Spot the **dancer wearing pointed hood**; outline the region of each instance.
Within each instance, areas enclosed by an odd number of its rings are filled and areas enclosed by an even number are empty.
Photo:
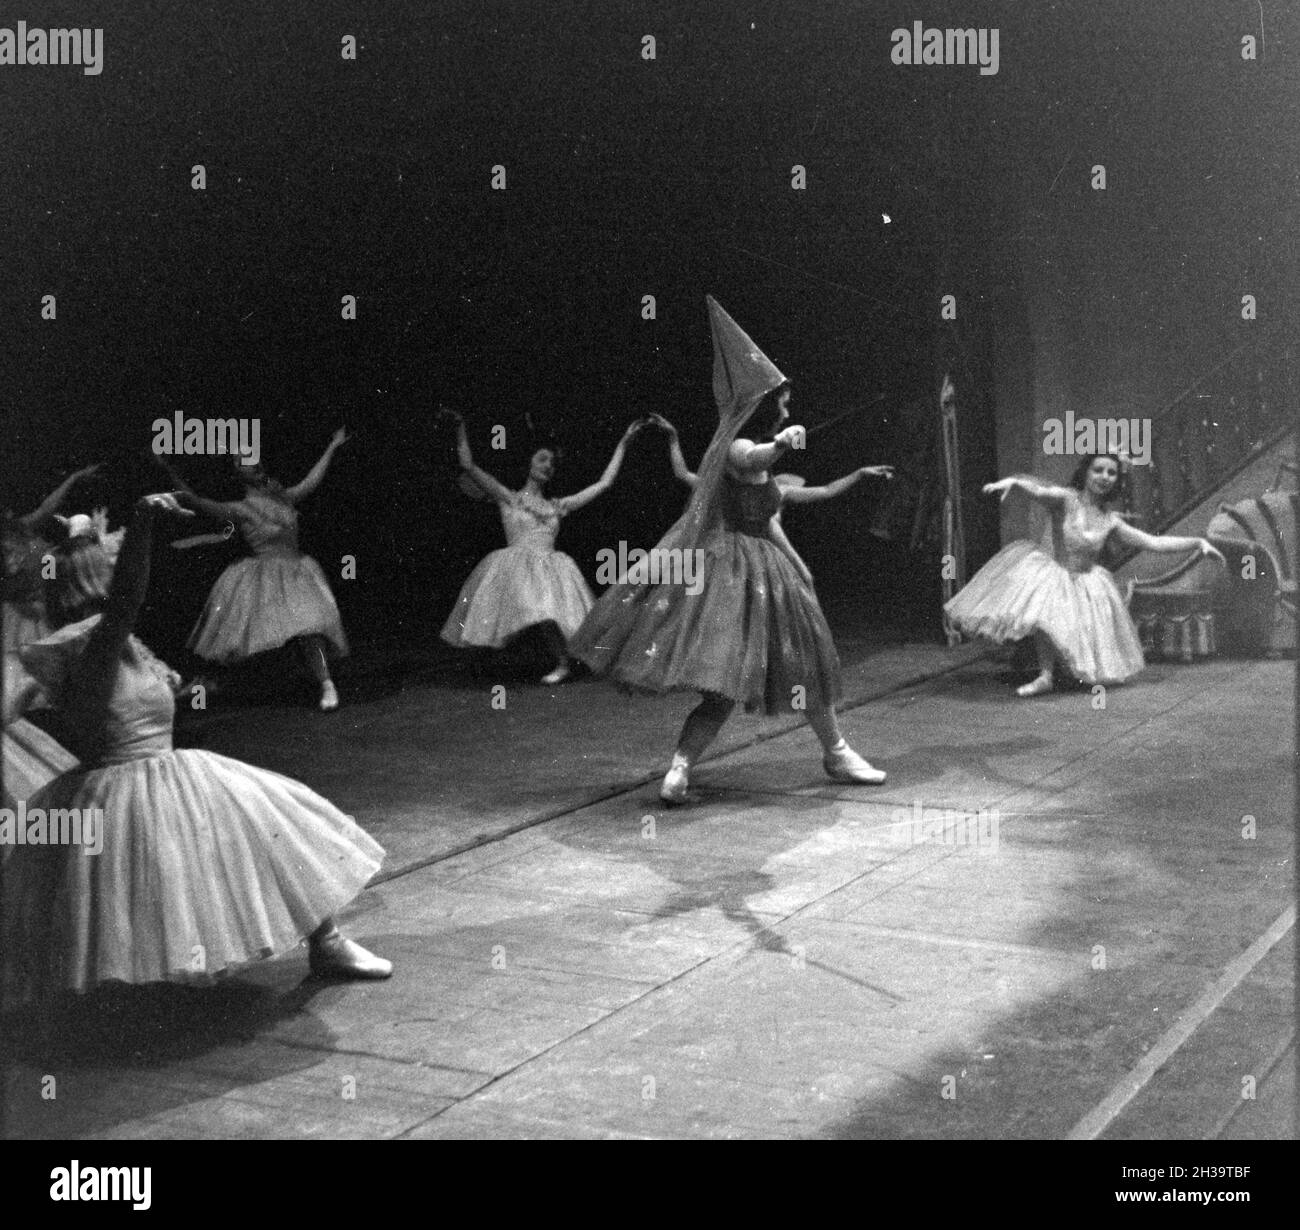
[[[25,666],[47,691],[82,762],[31,796],[27,812],[79,817],[88,836],[98,815],[99,851],[62,844],[18,844],[7,861],[3,922],[12,993],[40,1003],[59,991],[83,992],[108,981],[205,983],[243,964],[293,950],[305,936],[314,973],[349,978],[386,978],[392,965],[342,936],[331,919],[360,892],[383,861],[383,849],[348,817],[299,782],[204,750],[172,748],[173,692],[180,679],[131,633],[148,587],[153,521],[158,514],[183,514],[173,496],[159,493],[139,500],[116,563],[98,540],[80,536],[57,553],[55,579],[47,584],[50,613],[59,630],[20,651]]]
[[[571,495],[551,499],[543,493],[555,470],[556,456],[551,448],[540,448],[532,455],[528,478],[523,488],[514,492],[474,462],[462,416],[452,411],[442,412],[458,426],[458,460],[463,470],[498,504],[508,546],[491,553],[478,564],[464,584],[441,633],[443,640],[456,648],[501,648],[528,628],[540,628],[555,666],[540,682],[554,686],[570,676],[568,642],[592,607],[594,597],[575,561],[554,548],[561,518],[587,505],[611,487],[621,468],[629,441],[642,425],[639,420],[628,426],[599,481]]]
[[[1058,662],[1084,684],[1121,684],[1145,667],[1137,631],[1110,573],[1099,561],[1105,544],[1112,535],[1122,546],[1165,553],[1196,550],[1224,562],[1221,553],[1204,538],[1149,535],[1131,526],[1106,505],[1117,496],[1121,460],[1115,455],[1095,455],[1082,458],[1067,486],[1061,487],[1027,476],[1013,476],[986,485],[982,491],[1005,498],[1014,490],[1020,490],[1047,509],[1051,520],[1051,552],[1027,540],[1013,541],[991,558],[943,608],[955,627],[964,633],[1001,643],[1034,637],[1039,674],[1016,692],[1026,698],[1052,691]]]
[[[292,643],[296,645],[307,668],[320,688],[319,708],[324,711],[337,710],[340,700],[329,670],[329,657],[347,656],[348,644],[336,602],[323,572],[315,560],[298,549],[298,504],[317,489],[328,469],[334,454],[350,437],[341,427],[306,477],[294,486],[284,487],[257,465],[247,466],[237,459],[234,469],[247,488],[242,500],[221,503],[198,496],[174,471],[168,471],[186,498],[207,515],[236,524],[253,554],[228,566],[217,580],[189,640],[189,648],[202,658],[225,666]]]
[[[803,710],[822,744],[824,769],[834,781],[878,785],[886,776],[851,750],[840,732],[834,707],[840,693],[840,663],[806,566],[789,542],[778,520],[783,491],[769,472],[775,461],[801,440],[800,428],[781,427],[789,416],[789,383],[715,300],[707,298],[714,348],[713,386],[720,422],[701,463],[686,511],[654,550],[699,552],[704,583],[697,588],[666,582],[615,585],[599,599],[574,640],[572,651],[595,671],[630,689],[649,692],[698,691],[704,697],[686,720],[660,794],[669,805],[686,802],[691,768],[720,730],[736,704],[775,715]],[[739,436],[746,425],[753,439]]]

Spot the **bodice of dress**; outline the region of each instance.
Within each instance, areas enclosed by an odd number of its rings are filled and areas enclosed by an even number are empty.
[[[1118,514],[1112,511],[1099,515],[1072,492],[1062,509],[1054,512],[1051,521],[1051,538],[1054,559],[1073,573],[1085,573],[1098,565],[1106,540],[1118,522]]]
[[[298,512],[292,504],[251,488],[245,497],[235,505],[240,530],[251,550],[258,555],[298,551]]]
[[[759,484],[744,483],[727,475],[724,480],[723,497],[723,523],[727,530],[757,537],[769,537],[769,521],[780,509],[782,497],[779,486],[770,474],[766,482]]]
[[[171,751],[175,706],[173,687],[180,679],[138,639],[131,635],[121,651],[116,677],[105,709],[94,729],[83,729],[69,723],[66,738],[69,747],[88,767],[126,763]],[[75,686],[75,668],[100,617],[95,616],[64,628],[19,652],[24,665],[48,689],[56,708],[66,717]]]
[[[500,503],[500,512],[508,546],[527,546],[545,550],[553,550],[560,523],[561,512],[554,502],[532,496],[526,492],[517,492],[509,503]]]

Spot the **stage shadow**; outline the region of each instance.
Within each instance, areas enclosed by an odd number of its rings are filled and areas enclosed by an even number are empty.
[[[232,979],[212,987],[106,984],[85,996],[64,996],[42,1015],[29,1008],[10,1009],[0,1022],[6,1042],[6,1136],[10,1138],[74,1138],[108,1130],[116,1123],[142,1120],[249,1085],[247,1044],[259,1043],[285,1021],[293,1022],[293,1046],[256,1046],[258,1081],[315,1067],[336,1038],[308,1009],[315,996],[334,984],[286,970],[263,982]]]

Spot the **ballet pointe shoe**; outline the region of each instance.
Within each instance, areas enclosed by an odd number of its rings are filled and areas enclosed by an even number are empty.
[[[388,979],[393,971],[392,962],[379,957],[335,929],[331,934],[323,938],[312,937],[309,943],[309,964],[311,972],[315,977],[366,980]]]
[[[335,684],[330,679],[322,683],[319,705],[320,710],[324,712],[330,712],[338,709],[340,702],[339,696]]]
[[[875,768],[848,746],[847,742],[841,739],[838,745],[825,755],[823,761],[824,770],[833,781],[851,784],[865,784],[876,785],[884,783],[887,776],[885,772]]]
[[[660,790],[660,800],[670,806],[678,806],[688,802],[689,772],[690,764],[681,754],[675,754],[670,768],[664,778]]]
[[[1043,672],[1030,682],[1021,686],[1016,689],[1017,696],[1024,698],[1030,697],[1050,692],[1054,685],[1054,678],[1051,673]]]
[[[542,684],[550,686],[560,684],[570,677],[571,669],[568,660],[562,662],[540,680]]]

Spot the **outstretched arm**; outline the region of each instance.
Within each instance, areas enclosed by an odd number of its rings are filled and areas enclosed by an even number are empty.
[[[1017,488],[1023,491],[1032,499],[1044,505],[1060,505],[1069,497],[1070,488],[1044,483],[1028,475],[1016,475],[987,484],[982,489],[984,494],[1000,493],[1001,499],[1005,500],[1012,490]]]
[[[629,441],[643,425],[643,420],[637,420],[630,424],[618,443],[604,472],[598,481],[574,494],[559,499],[554,502],[566,513],[574,511],[586,505],[610,488],[620,471]]]
[[[1118,519],[1111,532],[1119,542],[1131,548],[1159,553],[1175,553],[1199,549],[1201,554],[1216,558],[1221,562],[1225,562],[1222,554],[1207,539],[1187,536],[1157,536],[1148,534]]]
[[[864,477],[883,477],[891,480],[893,476],[893,466],[875,466],[873,467],[862,467],[826,485],[814,487],[784,487],[783,492],[784,501],[791,504],[820,502],[834,498],[848,490]]]
[[[803,439],[805,429],[801,426],[791,426],[778,433],[769,444],[756,444],[751,440],[738,439],[732,443],[728,455],[728,461],[732,468],[743,473],[755,473],[767,470],[786,452]]]
[[[649,422],[661,428],[668,434],[670,464],[676,479],[693,488],[697,485],[698,476],[687,467],[681,447],[677,429],[664,417],[656,413],[648,415]]]
[[[217,520],[232,521],[238,517],[238,506],[233,503],[228,503],[211,500],[196,493],[181,475],[158,456],[158,463],[167,474],[171,482],[187,501],[207,516]]]
[[[17,519],[30,532],[38,532],[55,514],[74,485],[81,480],[94,474],[102,467],[98,463],[72,472],[32,512]]]
[[[487,494],[499,503],[510,503],[514,498],[514,494],[498,480],[474,463],[463,418],[459,413],[451,410],[442,410],[440,414],[453,420],[457,426],[458,437],[457,448],[458,460],[461,468],[473,478]]]
[[[148,588],[153,519],[161,511],[190,516],[194,515],[180,507],[173,495],[161,493],[142,497],[137,503],[116,563],[104,614],[89,638],[86,650],[77,667],[66,705],[66,712],[72,726],[84,729],[95,729],[106,707],[115,682],[121,651],[134,625]]]
[[[291,502],[296,503],[312,494],[324,478],[335,451],[345,443],[349,438],[345,428],[341,426],[334,434],[322,455],[306,476],[297,484],[285,489],[285,495]]]

